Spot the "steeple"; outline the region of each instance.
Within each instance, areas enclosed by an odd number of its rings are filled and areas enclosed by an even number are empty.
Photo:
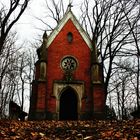
[[[97,51],[95,38],[93,37],[92,41],[92,45],[93,49],[91,55],[91,61],[92,65],[91,70],[92,72],[91,73],[92,77],[91,75],[92,79],[92,83],[94,84],[99,83],[101,83],[100,72],[101,74],[100,69],[100,65],[98,59]]]
[[[93,36],[92,43],[93,50],[92,53],[92,63],[97,64],[99,63],[98,58],[98,56],[97,51],[95,38]]]
[[[45,31],[42,37],[43,41],[42,45],[37,49],[38,59],[41,61],[46,61],[46,47],[48,38],[47,35],[46,31]]]

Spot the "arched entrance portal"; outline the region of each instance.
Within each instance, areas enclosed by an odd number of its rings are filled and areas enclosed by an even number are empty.
[[[78,118],[78,101],[77,96],[75,92],[72,88],[68,87],[70,88],[68,88],[62,92],[61,96],[60,97],[60,104],[59,119],[62,120],[77,120]]]

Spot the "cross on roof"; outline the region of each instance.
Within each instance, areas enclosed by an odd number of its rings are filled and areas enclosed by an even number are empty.
[[[71,7],[73,7],[72,2],[73,1],[69,0],[68,9],[69,10],[71,10]]]

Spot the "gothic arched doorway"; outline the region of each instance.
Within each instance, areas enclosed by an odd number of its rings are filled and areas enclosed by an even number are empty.
[[[60,105],[59,116],[59,120],[77,120],[78,118],[78,101],[77,96],[75,92],[72,88],[68,87],[70,88],[68,88],[62,92],[61,96],[60,97]]]

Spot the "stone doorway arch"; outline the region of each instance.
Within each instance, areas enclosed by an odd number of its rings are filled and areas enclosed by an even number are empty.
[[[77,106],[78,116],[78,120],[79,120],[81,115],[82,99],[83,98],[85,97],[85,89],[84,82],[82,81],[75,81],[71,83],[67,83],[64,81],[54,81],[53,88],[52,98],[53,97],[55,97],[56,101],[56,116],[57,120],[60,120],[60,98],[64,96],[60,96],[64,94],[62,93],[67,93],[65,92],[69,90],[67,89],[71,89],[74,94],[75,96],[76,94],[77,100]]]
[[[64,89],[60,95],[59,106],[59,120],[78,120],[78,100],[77,93],[70,87],[66,87],[68,88]]]

